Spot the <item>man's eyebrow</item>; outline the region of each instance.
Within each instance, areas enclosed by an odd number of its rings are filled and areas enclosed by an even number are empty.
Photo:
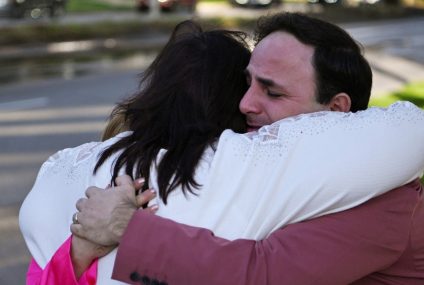
[[[269,87],[272,86],[276,86],[276,83],[272,80],[259,77],[256,78],[257,80],[258,81],[265,86]]]
[[[255,77],[257,81],[261,83],[263,85],[267,87],[277,87],[282,88],[284,87],[280,86],[273,81],[274,80],[264,78],[262,77]],[[244,73],[249,79],[251,76],[251,75],[250,71],[246,68],[244,71]]]

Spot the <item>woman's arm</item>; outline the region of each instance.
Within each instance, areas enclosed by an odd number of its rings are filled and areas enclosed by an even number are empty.
[[[86,274],[86,271],[90,269],[92,264],[99,258],[104,256],[110,252],[114,247],[107,247],[95,244],[87,240],[81,238],[77,236],[73,235],[72,238],[71,252],[70,254],[72,263],[73,271],[77,280],[78,280]]]
[[[85,191],[89,185],[94,185],[103,187],[110,183],[110,165],[104,165],[95,176],[92,175],[94,166],[97,162],[98,154],[121,137],[117,136],[105,142],[93,142],[62,150],[49,157],[43,164],[38,173],[35,183],[22,204],[19,214],[19,225],[29,251],[41,268],[45,267],[57,250],[71,234],[69,227],[72,220],[72,215],[76,212],[75,205],[78,199],[85,196]]]
[[[80,256],[75,260],[71,258],[71,250],[73,255],[82,251],[82,247],[76,250],[72,250],[74,238],[70,237],[63,244],[55,253],[44,269],[39,266],[33,258],[31,261],[27,275],[27,285],[55,285],[59,284],[64,285],[96,285],[97,267],[97,259],[92,259],[91,255],[87,255],[87,251],[83,256]],[[76,266],[74,272],[74,264]]]
[[[374,108],[355,113],[327,112],[312,113],[285,119],[272,125],[261,128],[258,133],[238,134],[227,131],[221,136],[209,175],[209,179],[202,190],[202,195],[210,194],[209,201],[219,192],[226,197],[225,202],[232,206],[225,209],[226,214],[234,210],[236,216],[246,217],[248,221],[247,229],[242,237],[261,239],[285,225],[352,208],[370,199],[409,182],[422,175],[424,168],[424,111],[410,103],[402,102],[393,105],[386,109]],[[223,221],[231,230],[231,220]],[[233,235],[227,239],[238,238]],[[216,231],[221,237],[222,232]]]

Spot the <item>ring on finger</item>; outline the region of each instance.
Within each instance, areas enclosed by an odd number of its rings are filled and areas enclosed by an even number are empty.
[[[75,212],[72,217],[72,223],[75,224],[79,224],[78,217],[78,212]]]

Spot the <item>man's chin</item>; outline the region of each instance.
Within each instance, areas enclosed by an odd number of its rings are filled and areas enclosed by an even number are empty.
[[[248,126],[247,128],[247,132],[254,132],[258,131],[260,127],[254,127]]]

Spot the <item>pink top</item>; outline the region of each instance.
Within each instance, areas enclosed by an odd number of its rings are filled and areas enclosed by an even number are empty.
[[[98,260],[96,259],[83,274],[78,281],[76,279],[70,255],[72,236],[71,236],[60,246],[44,269],[40,268],[36,261],[32,258],[27,275],[27,285],[55,285],[59,284],[64,285],[95,285],[97,277],[97,266]]]

